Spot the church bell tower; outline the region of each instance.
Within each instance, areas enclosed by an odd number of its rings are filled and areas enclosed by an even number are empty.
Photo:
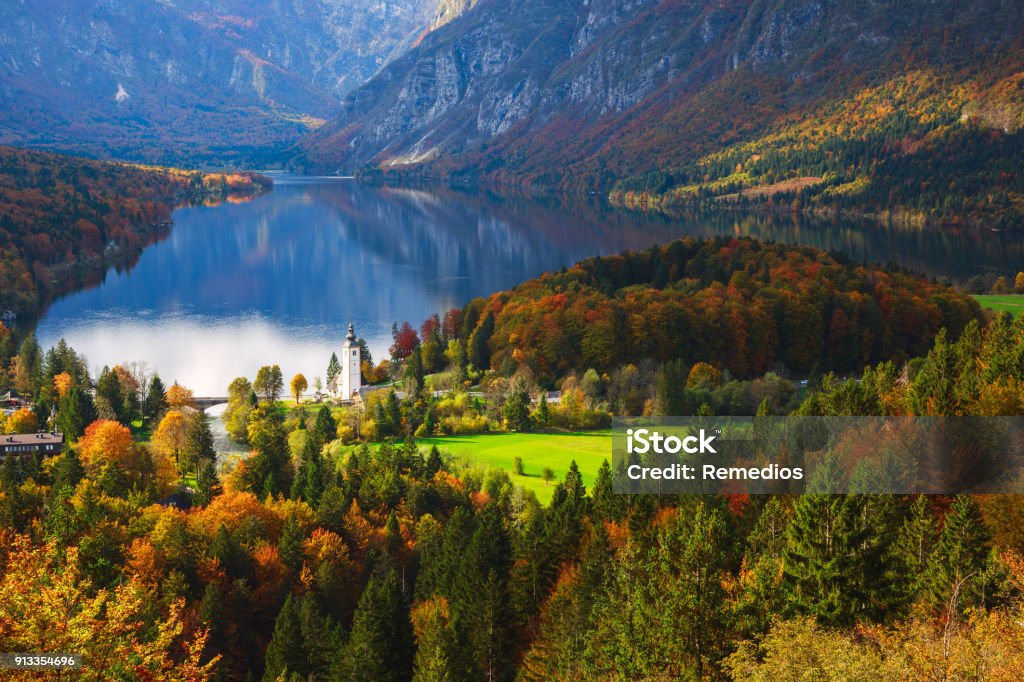
[[[342,347],[342,370],[340,378],[340,396],[342,400],[351,400],[354,393],[361,387],[360,348],[354,332],[354,325],[350,322],[346,339]]]

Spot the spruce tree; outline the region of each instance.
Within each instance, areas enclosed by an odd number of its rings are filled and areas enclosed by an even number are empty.
[[[411,675],[412,651],[412,636],[407,607],[402,598],[397,575],[393,569],[385,569],[383,573],[372,576],[361,596],[353,620],[350,635],[341,655],[337,658],[334,677],[353,682],[388,682],[408,679]]]
[[[206,506],[221,493],[222,489],[214,462],[209,460],[200,465],[197,481],[196,492],[194,496],[194,502],[200,506]]]
[[[309,674],[300,618],[297,605],[290,594],[286,598],[276,620],[271,638],[266,650],[264,682],[273,682],[283,676],[287,678],[292,674],[298,674],[302,680]]]
[[[424,475],[427,480],[433,479],[434,475],[441,470],[443,465],[439,450],[436,445],[432,445],[425,463],[424,470]]]
[[[341,371],[341,366],[336,354],[332,352],[328,365],[326,373],[327,384],[329,387],[334,383]]]
[[[528,432],[531,428],[529,406],[530,399],[529,394],[524,383],[521,379],[517,379],[514,384],[512,390],[503,407],[503,416],[508,430],[515,432]]]
[[[956,497],[947,515],[931,558],[928,573],[928,595],[935,605],[947,605],[955,593],[958,597],[961,608],[977,597],[981,574],[984,569],[990,546],[990,538],[979,510],[971,495],[961,494]]]
[[[899,530],[893,549],[893,557],[900,575],[905,603],[910,604],[926,593],[928,586],[928,571],[938,533],[937,523],[926,496],[920,494],[912,503],[907,517]]]
[[[281,536],[278,547],[278,554],[282,564],[288,568],[292,575],[298,575],[302,567],[303,561],[304,541],[305,539],[295,514],[290,514],[283,525]]]
[[[784,555],[785,575],[790,605],[798,612],[815,615],[822,624],[849,625],[859,616],[878,617],[893,600],[891,574],[886,573],[884,561],[893,532],[891,528],[891,513],[887,503],[866,495],[834,495],[808,494],[800,497],[794,508],[794,515],[787,530],[787,541]]]

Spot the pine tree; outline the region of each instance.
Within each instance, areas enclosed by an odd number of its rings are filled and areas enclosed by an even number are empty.
[[[72,448],[67,448],[61,456],[56,461],[51,471],[51,475],[53,483],[52,490],[57,492],[62,488],[67,487],[74,489],[84,476],[84,469],[81,463],[76,450]]]
[[[113,461],[104,466],[96,480],[97,485],[101,492],[112,497],[126,497],[129,491],[129,483],[124,471],[118,462]]]
[[[510,618],[512,612],[508,585],[511,551],[510,539],[499,509],[492,503],[482,511],[476,528],[468,545],[463,546],[455,578],[452,606],[457,622],[465,627],[475,664],[482,678],[489,680],[502,679],[506,674],[511,643]]]
[[[302,499],[315,508],[319,503],[324,488],[323,461],[319,439],[314,432],[309,431],[301,455],[300,465],[293,482],[291,497],[295,499]]]
[[[55,427],[64,434],[67,441],[76,440],[82,436],[88,425],[95,421],[97,415],[94,403],[89,394],[74,385],[64,397],[59,400]]]
[[[424,466],[424,477],[428,480],[432,479],[437,472],[441,470],[443,465],[439,450],[436,445],[432,445]]]
[[[341,372],[342,368],[336,354],[332,352],[328,365],[326,373],[327,385],[331,387]]]
[[[295,514],[290,514],[283,525],[281,536],[278,546],[278,554],[282,564],[288,568],[293,575],[298,575],[303,563],[304,537]]]
[[[495,322],[493,314],[489,309],[480,324],[469,337],[469,362],[479,371],[484,371],[490,368],[490,339],[494,332]]]
[[[784,553],[785,575],[790,605],[798,611],[816,616],[823,624],[848,625],[859,616],[877,616],[892,602],[892,575],[885,573],[884,561],[893,532],[890,505],[882,500],[884,496],[807,494],[800,497],[794,508],[794,515],[787,530],[787,541]]]
[[[897,565],[904,591],[905,602],[911,603],[924,594],[928,586],[928,571],[933,551],[938,535],[937,523],[929,504],[928,498],[920,494],[910,507],[909,514],[900,529],[893,548],[893,558]]]
[[[977,587],[981,581],[977,579],[984,569],[990,546],[990,538],[979,509],[970,495],[962,494],[956,497],[947,515],[930,560],[928,574],[929,598],[937,605],[945,605],[958,592],[962,606],[978,596]]]
[[[163,383],[159,376],[154,374],[150,381],[143,407],[144,417],[147,422],[154,422],[158,420],[161,413],[167,408],[166,395],[166,391]]]
[[[213,435],[205,413],[198,411],[191,418],[185,440],[184,453],[187,468],[195,467],[197,478],[204,463],[213,461],[217,458]]]
[[[298,607],[290,594],[286,598],[276,620],[272,636],[266,651],[264,681],[272,682],[283,676],[287,677],[296,673],[303,680],[309,673],[305,651],[305,647]]]
[[[197,485],[196,492],[194,496],[194,502],[200,506],[204,507],[220,494],[222,490],[214,461],[207,460],[200,466],[197,478]]]
[[[384,573],[372,576],[361,596],[353,620],[350,635],[341,655],[337,659],[334,677],[355,682],[384,682],[408,679],[411,674],[412,652],[412,634],[406,606],[402,599],[398,579],[394,570],[388,568]]]
[[[512,390],[503,407],[503,414],[507,429],[514,432],[528,432],[531,428],[529,409],[529,394],[523,381],[519,378],[514,384]]]
[[[599,467],[592,492],[592,505],[594,518],[603,521],[621,521],[625,515],[625,501],[622,495],[616,494],[613,489],[612,471],[606,458]]]
[[[542,391],[540,397],[537,409],[531,416],[535,428],[540,429],[544,429],[549,426],[551,417],[546,391]]]
[[[116,373],[112,371],[107,367],[104,367],[96,386],[96,394],[97,398],[101,398],[107,403],[115,418],[123,423],[127,423],[127,419],[125,407],[120,384]]]

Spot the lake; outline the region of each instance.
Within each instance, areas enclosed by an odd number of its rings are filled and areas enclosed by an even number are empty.
[[[148,248],[130,271],[109,271],[100,285],[57,300],[38,323],[37,336],[45,349],[62,337],[87,357],[90,368],[144,360],[168,383],[176,381],[193,389],[197,396],[225,395],[228,383],[236,376],[254,377],[260,365],[279,363],[287,381],[297,372],[323,378],[330,354],[341,346],[349,319],[368,342],[375,360],[387,355],[393,322],[411,321],[416,327],[427,317],[589,256],[646,247],[688,235],[728,234],[804,244],[844,252],[853,261],[895,262],[933,276],[961,280],[983,272],[1014,274],[1024,261],[1024,241],[1017,237],[966,230],[899,229],[858,222],[728,212],[679,216],[649,215],[609,208],[600,197],[573,202],[467,193],[366,187],[348,179],[275,176],[275,190],[252,201],[175,210],[173,230],[165,240]]]

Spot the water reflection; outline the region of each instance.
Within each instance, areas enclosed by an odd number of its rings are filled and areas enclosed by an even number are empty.
[[[666,242],[684,235],[731,234],[805,244],[845,252],[854,260],[895,261],[933,275],[962,279],[983,271],[1015,272],[1024,259],[1021,241],[994,234],[901,230],[841,221],[728,213],[693,216],[643,215],[611,209],[597,199],[573,204],[465,193],[369,188],[344,180],[281,178],[273,192],[248,203],[178,209],[170,237],[147,250],[130,272],[110,272],[100,286],[57,300],[37,327],[41,342],[49,345],[62,336],[89,358],[92,367],[144,359],[167,381],[176,380],[205,395],[221,395],[234,375],[253,376],[259,365],[278,362],[287,378],[300,370],[311,380],[324,374],[329,353],[338,347],[350,317],[378,357],[387,350],[393,320],[420,322],[427,316],[587,257]]]

